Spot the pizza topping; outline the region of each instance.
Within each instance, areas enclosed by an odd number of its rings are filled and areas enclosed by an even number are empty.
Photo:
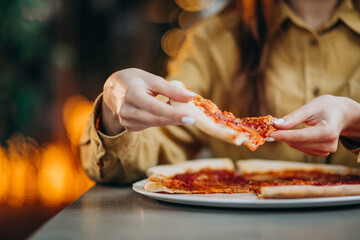
[[[176,175],[172,177],[165,177],[161,175],[157,175],[149,178],[150,181],[159,183],[170,189],[177,190],[182,190],[182,192],[193,193],[201,193],[205,194],[216,193],[247,193],[252,192],[260,194],[261,187],[268,186],[302,185],[325,186],[330,186],[348,184],[360,184],[360,176],[348,174],[346,175],[325,173],[320,171],[292,171],[272,172],[264,173],[240,174],[234,170],[224,170],[204,169],[196,172],[188,172]]]
[[[187,172],[182,174],[178,174],[171,178],[168,178],[168,181],[163,181],[163,177],[155,176],[150,178],[149,180],[154,182],[158,182],[173,190],[182,190],[189,193],[203,193],[207,194],[212,193],[235,193],[250,192],[246,188],[247,180],[245,179],[234,171],[228,170],[217,170],[206,169],[196,172]]]

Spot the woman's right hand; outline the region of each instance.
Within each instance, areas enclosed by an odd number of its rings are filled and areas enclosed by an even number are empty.
[[[196,95],[189,91],[185,91],[181,88],[171,84],[162,78],[139,69],[131,68],[116,72],[110,76],[104,84],[102,109],[101,118],[101,126],[104,133],[110,135],[117,135],[125,129],[132,131],[140,131],[150,127],[157,126],[175,125],[186,124],[191,124],[195,123],[195,119],[186,115],[185,113],[155,98],[159,93],[176,101],[186,102],[191,100]]]

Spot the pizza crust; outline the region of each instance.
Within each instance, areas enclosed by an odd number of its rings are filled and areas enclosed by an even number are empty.
[[[279,199],[302,198],[309,198],[328,197],[351,196],[356,195],[360,195],[360,185],[338,185],[324,186],[302,185],[287,185],[285,186],[268,186],[260,188],[260,193],[259,197],[266,199]]]
[[[201,107],[197,107],[192,101],[186,102],[178,102],[170,99],[170,104],[175,107],[181,110],[190,116],[196,119],[195,126],[201,130],[209,135],[230,143],[234,144],[238,146],[249,141],[249,137],[244,134],[245,133],[235,131],[235,130],[225,125],[217,123],[210,117],[205,114],[201,109]],[[190,91],[186,89],[182,83],[178,81],[172,81],[171,84],[181,87],[185,90]]]
[[[174,164],[159,165],[157,166],[151,167],[146,171],[146,175],[149,177],[159,174],[169,177],[189,171],[198,171],[207,168],[215,169],[219,169],[234,170],[235,168],[233,163],[231,159],[227,158],[214,158],[210,159],[206,159],[190,160]]]
[[[325,173],[334,174],[349,174],[360,175],[360,170],[340,165],[332,165],[312,163],[293,162],[276,160],[249,159],[251,160],[240,160],[236,162],[236,165],[242,174],[262,173],[273,172],[294,171],[298,170],[303,171],[321,171]]]
[[[144,190],[148,191],[149,192],[157,192],[174,193],[191,193],[190,191],[182,190],[172,189],[168,188],[157,182],[148,181],[144,186]]]

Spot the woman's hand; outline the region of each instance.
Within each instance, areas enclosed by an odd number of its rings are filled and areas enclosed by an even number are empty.
[[[281,119],[278,119],[274,122],[280,130],[274,132],[269,136],[276,141],[283,141],[290,146],[307,154],[317,156],[326,156],[337,150],[339,137],[342,136],[356,139],[360,139],[360,104],[348,98],[342,97],[337,97],[329,95],[325,95],[314,99],[309,103]],[[301,124],[303,123],[309,126],[301,129],[290,129]]]
[[[185,115],[183,112],[155,98],[159,94],[160,94],[175,100],[185,102],[190,101],[195,95],[194,93],[185,91],[179,87],[173,85],[160,77],[141,70],[132,68],[123,70],[115,73],[111,75],[104,85],[101,121],[102,130],[109,135],[115,135],[126,129],[132,131],[139,131],[150,127],[157,126],[189,124],[195,123],[195,119]]]

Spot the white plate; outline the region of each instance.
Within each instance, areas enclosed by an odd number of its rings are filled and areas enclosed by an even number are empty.
[[[225,194],[172,194],[148,192],[144,190],[144,186],[148,179],[144,179],[133,184],[133,190],[138,193],[154,199],[168,202],[192,205],[216,207],[237,208],[300,208],[317,207],[342,206],[356,204],[360,204],[360,196],[333,197],[319,198],[288,199],[258,199],[255,194],[247,193]]]

